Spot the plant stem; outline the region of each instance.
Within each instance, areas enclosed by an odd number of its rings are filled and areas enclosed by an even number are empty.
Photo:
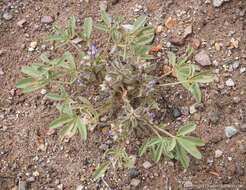
[[[184,80],[186,81],[182,81],[171,83],[163,84],[157,85],[160,86],[168,86],[180,84],[185,83],[191,81],[189,80]]]
[[[162,129],[155,125],[153,125],[154,128],[160,131],[173,138],[176,137],[165,130],[163,129]]]

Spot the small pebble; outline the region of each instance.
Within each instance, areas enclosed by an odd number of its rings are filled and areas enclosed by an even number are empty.
[[[139,179],[133,178],[135,179],[132,179],[130,184],[135,187],[137,187],[140,183],[141,181]]]
[[[76,190],[84,190],[84,186],[82,185],[78,185],[80,186],[77,186]]]
[[[13,17],[14,16],[10,13],[6,12],[3,14],[3,18],[8,21],[12,19]]]
[[[241,74],[245,72],[246,70],[245,66],[244,68],[243,66],[241,69],[240,67],[240,72]]]
[[[33,172],[33,176],[38,177],[39,176],[39,172],[38,171],[34,171],[36,172]]]
[[[101,11],[104,11],[102,10],[107,11],[108,7],[107,1],[100,1],[99,3],[99,7]]]
[[[18,26],[22,28],[25,23],[26,23],[26,19],[23,19],[17,22],[17,24]]]
[[[64,185],[63,184],[59,184],[57,187],[59,190],[63,190]]]
[[[193,114],[198,111],[196,109],[195,107],[195,104],[191,106],[190,107],[190,114]]]
[[[35,177],[29,177],[28,179],[27,177],[27,182],[34,182],[35,181]]]
[[[146,161],[143,163],[143,167],[146,169],[148,169],[152,167],[152,164],[150,162]]]
[[[232,65],[233,69],[235,70],[239,68],[240,64],[240,62],[239,61],[235,61]]]
[[[213,0],[213,6],[218,8],[219,7],[223,4],[224,0]]]
[[[235,83],[234,82],[231,78],[226,81],[226,85],[229,87],[231,87],[235,86]]]
[[[236,96],[237,97],[233,97],[233,103],[237,104],[241,101],[240,97]]]
[[[234,171],[235,174],[240,176],[244,176],[245,172],[245,171],[244,167],[243,167],[239,165],[238,164],[235,168],[235,173]]]
[[[215,158],[218,158],[222,156],[223,152],[220,150],[216,150],[215,153]]]
[[[180,110],[182,115],[188,116],[189,114],[189,108],[187,107],[181,107]]]
[[[225,133],[226,137],[230,138],[239,132],[237,130],[234,126],[229,126],[225,128]]]
[[[200,40],[198,39],[193,39],[192,42],[192,46],[194,49],[198,49],[200,46]]]
[[[214,136],[211,140],[211,142],[216,144],[223,140],[224,139],[220,136]]]
[[[54,22],[54,19],[50,16],[43,16],[41,19],[41,23],[46,24],[50,24]]]
[[[195,61],[201,65],[202,66],[207,66],[212,64],[210,60],[210,58],[206,51],[204,50],[202,50],[202,51],[195,55]]]
[[[246,132],[246,123],[243,123],[240,128],[240,129],[242,132]]]
[[[41,92],[42,95],[44,95],[48,92],[47,91],[46,89],[42,89]]]

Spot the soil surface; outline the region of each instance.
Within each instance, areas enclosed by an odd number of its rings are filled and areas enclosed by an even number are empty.
[[[160,52],[156,53],[157,61],[161,68],[168,64],[167,55],[168,50],[175,51],[177,55],[182,55],[189,44],[194,46],[197,41],[201,45],[195,50],[194,56],[204,49],[210,58],[211,65],[206,66],[198,65],[197,69],[211,69],[217,76],[214,83],[202,85],[202,104],[195,105],[195,99],[181,86],[166,89],[161,95],[165,101],[166,112],[164,122],[169,124],[174,130],[186,122],[192,122],[198,125],[197,129],[194,134],[205,141],[206,145],[200,149],[203,156],[201,160],[192,159],[189,169],[183,169],[180,163],[164,158],[156,165],[147,154],[140,158],[136,155],[143,140],[140,136],[130,140],[126,151],[130,154],[137,157],[136,165],[137,177],[130,180],[128,169],[118,170],[118,176],[114,179],[112,167],[108,171],[102,181],[93,181],[91,177],[96,168],[106,159],[103,155],[105,147],[113,147],[115,143],[111,137],[103,134],[101,128],[96,129],[83,144],[78,134],[69,140],[59,141],[57,131],[49,130],[49,124],[58,114],[53,101],[47,100],[40,91],[23,95],[20,90],[15,88],[15,83],[24,76],[21,72],[21,66],[40,63],[39,56],[43,53],[49,54],[52,58],[60,56],[64,50],[68,49],[75,54],[75,49],[68,47],[62,49],[54,50],[51,43],[44,42],[43,38],[53,32],[52,23],[65,29],[67,21],[73,14],[76,18],[78,30],[82,28],[84,18],[92,17],[95,22],[100,23],[100,0],[94,0],[41,0],[0,0],[0,7],[0,152],[0,190],[54,190],[58,189],[75,190],[83,189],[148,190],[178,190],[187,189],[189,185],[194,189],[246,189],[246,72],[246,0],[235,0],[226,2],[215,8],[212,0],[158,0],[146,1],[129,0],[107,1],[109,15],[124,15],[126,24],[132,24],[138,16],[146,14],[149,25],[157,26],[162,25],[163,29],[162,33],[156,35],[154,44],[163,46]],[[176,46],[173,42],[174,35],[182,36],[186,28],[192,24],[192,33]],[[104,37],[101,33],[93,32],[94,43],[103,48]],[[229,126],[235,126],[236,134],[229,138],[225,134],[225,129]],[[169,17],[177,19],[177,23],[172,29],[168,29],[165,24]],[[172,113],[175,108],[181,109],[183,115],[174,120]],[[37,47],[30,49],[30,42],[37,42]],[[47,24],[42,21],[44,16],[50,16]],[[145,167],[147,160],[151,167]],[[80,43],[83,50],[86,44]],[[162,68],[156,73],[163,73]]]

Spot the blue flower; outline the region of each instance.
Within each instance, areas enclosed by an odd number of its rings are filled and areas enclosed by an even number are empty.
[[[92,45],[88,52],[88,55],[95,57],[98,52],[99,54],[100,49],[99,48],[95,48],[97,47],[93,44]]]

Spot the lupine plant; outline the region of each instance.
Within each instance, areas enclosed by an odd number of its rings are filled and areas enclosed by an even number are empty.
[[[103,10],[101,14],[104,24],[93,24],[91,17],[84,20],[83,32],[75,33],[75,28],[76,22],[74,17],[70,18],[68,29],[64,30],[54,26],[55,33],[44,39],[47,41],[56,41],[55,48],[70,46],[76,50],[73,56],[68,50],[59,58],[51,60],[44,53],[40,56],[42,63],[22,67],[22,72],[28,76],[17,83],[17,88],[22,88],[24,92],[31,92],[49,86],[50,89],[57,91],[59,86],[60,93],[49,93],[45,96],[57,102],[56,107],[60,113],[60,117],[56,119],[51,123],[50,128],[61,128],[60,133],[60,139],[69,138],[79,132],[83,140],[87,140],[88,132],[92,132],[97,128],[106,126],[110,129],[105,134],[111,136],[117,143],[116,148],[108,149],[105,153],[110,159],[101,165],[95,172],[93,177],[96,179],[102,176],[111,164],[114,168],[125,166],[129,168],[134,168],[131,156],[128,156],[126,149],[126,140],[142,131],[149,136],[144,141],[139,150],[139,157],[148,151],[154,162],[160,161],[163,155],[171,159],[175,159],[180,161],[185,169],[189,166],[189,158],[187,153],[196,158],[201,160],[201,154],[197,147],[204,146],[204,142],[198,138],[186,135],[196,129],[196,124],[187,124],[179,128],[176,134],[171,134],[168,129],[168,125],[162,124],[158,125],[154,123],[155,112],[160,109],[154,97],[158,95],[159,89],[167,86],[182,85],[192,93],[197,102],[201,102],[201,93],[199,87],[199,83],[204,83],[213,82],[214,76],[208,71],[196,72],[195,66],[189,59],[192,53],[192,49],[188,48],[185,55],[177,58],[174,53],[169,52],[168,56],[171,67],[170,71],[161,76],[157,77],[152,74],[156,65],[154,56],[150,53],[153,47],[151,44],[154,38],[154,27],[145,25],[146,16],[140,16],[133,25],[122,25],[123,17],[111,17]],[[90,102],[87,98],[82,96],[76,97],[68,91],[69,86],[73,86],[78,89],[84,89],[92,86],[96,87],[102,98],[98,101]],[[101,49],[97,48],[91,37],[93,27],[106,33],[108,37],[107,44]],[[88,52],[83,52],[71,41],[77,37],[81,38],[84,43],[88,48]],[[169,84],[162,81],[171,74],[178,80]],[[103,122],[99,119],[107,115],[108,121]]]

